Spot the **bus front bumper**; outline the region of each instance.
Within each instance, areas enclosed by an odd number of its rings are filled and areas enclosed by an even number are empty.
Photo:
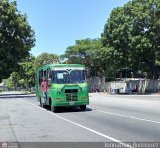
[[[89,105],[89,101],[70,101],[66,102],[54,102],[53,101],[52,106],[76,106],[85,105]]]

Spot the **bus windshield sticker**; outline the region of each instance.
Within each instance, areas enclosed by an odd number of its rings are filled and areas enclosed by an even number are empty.
[[[59,79],[63,79],[64,78],[63,73],[57,73],[57,78]]]

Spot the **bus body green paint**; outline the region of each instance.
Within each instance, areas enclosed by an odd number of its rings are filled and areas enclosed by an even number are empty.
[[[45,65],[37,70],[35,78],[36,82],[36,95],[39,100],[45,105],[50,105],[51,107],[66,106],[84,106],[89,104],[88,86],[86,78],[86,75],[85,66],[78,64],[47,64],[49,65]],[[44,101],[43,94],[41,90],[41,86],[42,78],[44,77],[48,80],[49,84],[49,86],[47,90],[47,99],[48,100]]]

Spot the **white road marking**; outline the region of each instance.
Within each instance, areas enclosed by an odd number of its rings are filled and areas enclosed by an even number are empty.
[[[120,144],[125,147],[131,147],[131,146],[122,142],[121,141],[109,136],[104,134],[92,129],[82,125],[78,123],[72,121],[68,119],[62,117],[50,111],[45,110],[47,109],[42,108],[39,106],[28,101],[22,100],[30,104],[35,107],[37,107],[37,108],[42,110],[52,115],[57,117],[70,123],[82,128],[87,130],[98,135],[110,140],[114,142],[116,142]]]
[[[112,115],[117,116],[128,118],[139,120],[144,121],[155,123],[160,124],[160,121],[156,121],[142,118],[132,116],[128,116],[126,115],[120,114],[109,112],[98,110],[94,110],[97,112],[102,112],[103,113]]]

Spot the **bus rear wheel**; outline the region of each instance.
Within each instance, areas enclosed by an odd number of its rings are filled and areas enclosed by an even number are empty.
[[[85,111],[86,109],[86,105],[81,105],[80,107],[81,111]]]
[[[40,97],[40,107],[44,108],[44,102],[43,104]]]

